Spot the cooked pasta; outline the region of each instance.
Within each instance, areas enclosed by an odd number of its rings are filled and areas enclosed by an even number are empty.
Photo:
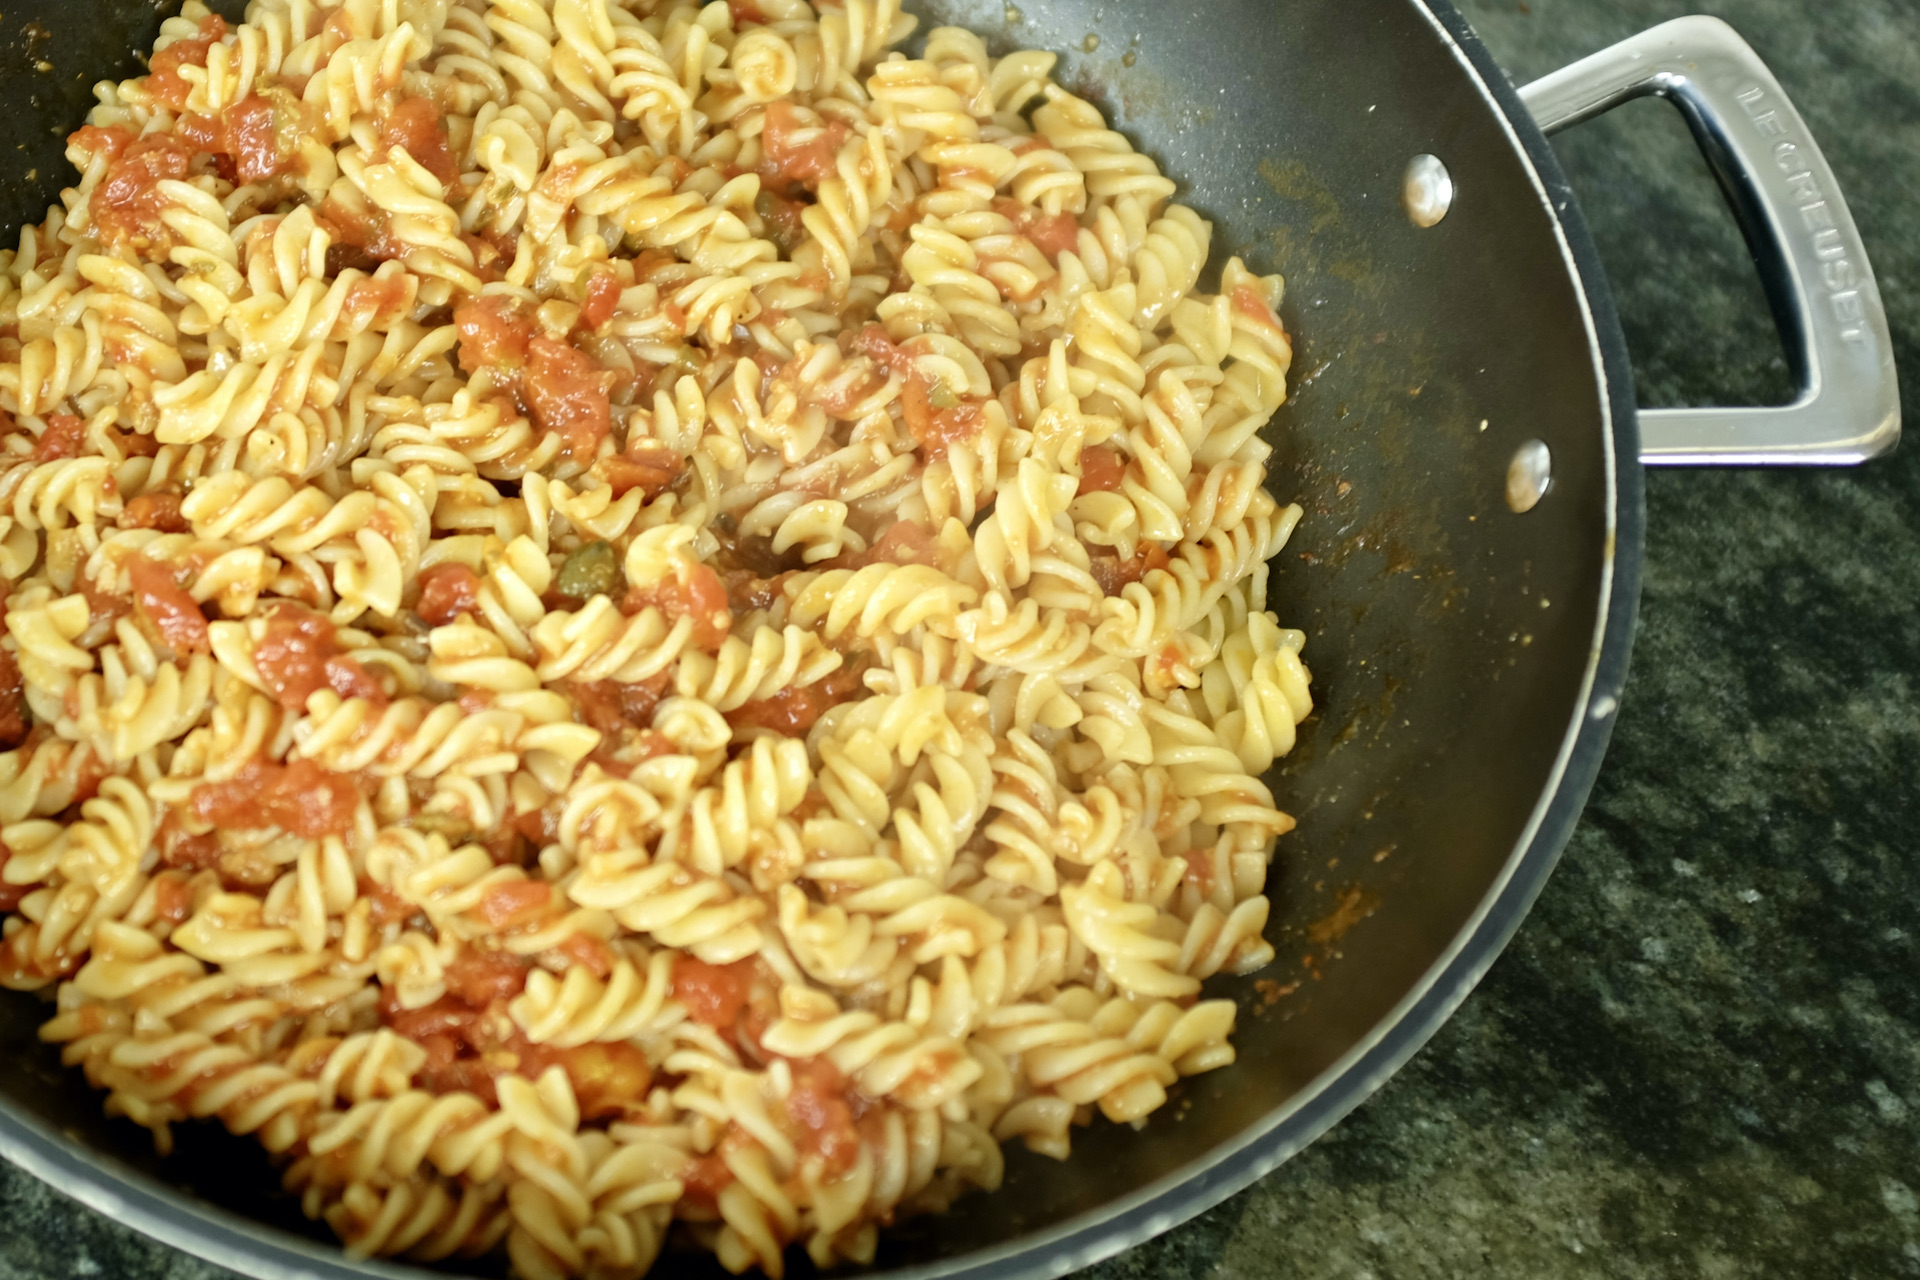
[[[80,181],[0,259],[0,983],[55,997],[43,1035],[164,1149],[177,1122],[214,1120],[259,1139],[306,1211],[357,1252],[432,1259],[501,1250],[522,1278],[641,1275],[676,1240],[777,1277],[792,1246],[820,1265],[871,1260],[880,1226],[1001,1180],[1001,1141],[1065,1159],[1076,1124],[1145,1121],[1179,1078],[1231,1063],[1235,1004],[1202,984],[1268,963],[1266,867],[1290,820],[1263,779],[1311,708],[1302,637],[1266,610],[1268,567],[1301,514],[1268,496],[1261,429],[1287,394],[1281,283],[1233,261],[1201,292],[1212,229],[1091,105],[1052,82],[1052,54],[990,55],[979,36],[943,27],[911,58],[898,0],[256,0],[236,27],[194,1],[164,24],[146,76],[108,84],[68,149]]]

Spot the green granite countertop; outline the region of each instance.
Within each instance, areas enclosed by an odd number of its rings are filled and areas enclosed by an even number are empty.
[[[1563,862],[1508,951],[1457,1016],[1372,1100],[1281,1171],[1191,1223],[1084,1274],[1101,1280],[1631,1277],[1645,1280],[1920,1276],[1920,838],[1907,810],[1920,795],[1920,447],[1839,473],[1657,471],[1649,477],[1647,563],[1634,670],[1607,762]],[[1786,395],[1786,370],[1739,240],[1675,113],[1649,102],[1563,136],[1558,143],[1612,273],[1644,404],[1766,402]],[[1870,249],[1907,377],[1907,423],[1920,424],[1920,8],[1911,0],[1734,0],[1703,6],[1731,21],[1766,57],[1823,144]],[[202,1279],[229,1274],[158,1246],[0,1164],[0,1279],[90,1276]],[[1678,0],[1464,0],[1461,6],[1518,82],[1689,9]]]

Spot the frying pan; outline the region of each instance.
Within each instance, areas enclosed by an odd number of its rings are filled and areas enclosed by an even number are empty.
[[[1892,447],[1900,424],[1887,328],[1866,256],[1830,171],[1775,80],[1731,30],[1708,18],[1668,23],[1516,92],[1446,0],[1218,0],[1190,6],[1086,0],[928,0],[922,18],[1066,53],[1058,73],[1186,185],[1182,196],[1216,222],[1215,249],[1290,278],[1283,318],[1296,337],[1295,398],[1271,426],[1273,490],[1308,513],[1275,569],[1272,598],[1285,624],[1305,628],[1319,707],[1277,780],[1282,804],[1299,816],[1269,882],[1278,961],[1267,973],[1219,984],[1241,1004],[1237,1065],[1187,1081],[1144,1131],[1095,1125],[1063,1166],[1009,1150],[1007,1186],[888,1232],[876,1270],[897,1278],[1061,1275],[1169,1228],[1275,1168],[1367,1096],[1457,1007],[1517,926],[1569,836],[1603,753],[1626,670],[1644,532],[1640,463],[1852,463]],[[1684,113],[1748,236],[1800,391],[1777,408],[1638,411],[1605,278],[1544,135],[1644,93],[1666,96]],[[0,1153],[117,1220],[241,1273],[275,1278],[421,1274],[381,1262],[351,1263],[282,1196],[255,1146],[206,1125],[181,1129],[181,1149],[164,1163],[34,1036],[42,1003],[24,995],[0,1001]],[[34,220],[70,174],[59,141],[82,117],[95,79],[132,73],[161,16],[144,0],[100,0],[85,23],[50,0],[15,0],[0,21],[0,132],[19,158],[0,184],[0,221]],[[693,1276],[713,1265],[691,1257],[661,1264]]]

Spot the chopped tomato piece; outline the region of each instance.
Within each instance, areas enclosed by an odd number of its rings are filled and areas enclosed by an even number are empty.
[[[116,125],[103,127],[87,125],[71,133],[67,140],[69,145],[91,154],[104,153],[110,161],[117,159],[134,139],[134,134],[123,126]]]
[[[46,420],[46,428],[36,442],[33,454],[35,461],[48,461],[73,458],[79,455],[85,437],[85,423],[81,418],[68,414],[50,414]]]
[[[761,138],[763,157],[759,170],[767,178],[786,184],[798,183],[810,190],[816,189],[821,178],[834,174],[838,153],[852,132],[844,122],[835,119],[819,127],[802,123],[792,103],[779,99],[766,108],[764,129]]]
[[[629,683],[602,681],[569,684],[568,690],[582,722],[606,735],[616,735],[629,730],[648,727],[659,702],[672,687],[672,671],[670,667],[643,682]]]
[[[458,168],[453,159],[440,111],[432,101],[423,97],[410,96],[402,98],[380,118],[380,154],[393,147],[402,147],[413,160],[444,184],[451,184],[458,176]]]
[[[478,917],[490,927],[498,929],[522,922],[545,911],[552,902],[552,886],[543,881],[509,880],[491,888],[482,896],[476,908]]]
[[[589,934],[577,933],[572,935],[556,949],[572,963],[581,966],[598,977],[604,978],[612,971],[615,960],[614,953],[607,943]]]
[[[823,1058],[791,1063],[793,1084],[785,1105],[802,1153],[818,1156],[829,1173],[846,1172],[858,1157],[860,1141],[846,1079],[832,1063]]]
[[[134,555],[127,561],[136,608],[177,654],[210,651],[207,620],[199,605],[178,583],[173,569],[144,555]]]
[[[188,65],[205,67],[211,45],[220,42],[227,33],[228,25],[219,14],[209,14],[201,19],[196,34],[176,40],[152,56],[147,79],[148,90],[159,100],[177,112],[185,108],[191,87],[179,74],[179,68]]]
[[[0,879],[0,912],[10,912],[17,909],[22,899],[34,890],[37,886],[30,884],[9,884]],[[0,844],[0,868],[4,868],[5,864],[11,857],[11,850]]]
[[[193,907],[193,892],[186,878],[177,873],[158,875],[153,881],[155,896],[155,909],[157,917],[174,925],[182,923],[191,916]]]
[[[725,714],[728,722],[737,727],[759,727],[792,737],[801,736],[808,732],[826,710],[853,697],[864,688],[860,668],[849,662],[809,686],[785,688],[768,698],[748,702]]]
[[[188,171],[190,156],[184,144],[170,135],[162,134],[133,140],[119,154],[89,198],[89,208],[95,226],[102,238],[142,249],[170,243],[170,234],[160,217],[166,202],[157,189],[160,181],[184,179]]]
[[[510,953],[464,947],[445,969],[445,983],[450,993],[474,1009],[483,1009],[494,1000],[511,999],[524,989],[529,968],[528,962]]]
[[[656,497],[673,483],[685,468],[685,460],[671,449],[656,441],[642,439],[630,441],[626,452],[603,459],[601,466],[617,499],[633,489],[640,489],[647,500]]]
[[[586,288],[586,299],[580,313],[580,324],[589,331],[596,331],[608,322],[616,312],[622,292],[618,277],[610,268],[600,267],[589,273]]]
[[[416,610],[422,619],[434,626],[446,625],[462,614],[472,612],[477,604],[481,581],[471,568],[457,563],[444,563],[425,571],[421,577],[421,594]]]
[[[382,702],[385,690],[366,668],[338,644],[337,630],[328,618],[300,606],[285,603],[274,606],[267,618],[265,633],[254,647],[254,664],[263,682],[284,708],[303,710],[310,694],[323,687],[331,688],[343,698],[360,697]]]
[[[322,205],[317,219],[335,243],[328,248],[327,271],[335,274],[349,266],[370,269],[380,261],[404,259],[411,249],[404,241],[394,238],[385,211],[370,207],[355,209],[330,197]],[[357,251],[357,256],[349,256],[348,251]]]
[[[724,1029],[733,1027],[749,999],[753,975],[753,961],[749,959],[722,966],[711,965],[681,954],[674,962],[672,982],[673,996],[684,1006],[692,1019],[707,1026]]]
[[[1112,555],[1097,555],[1090,557],[1090,572],[1106,595],[1117,595],[1127,585],[1138,582],[1151,570],[1168,568],[1170,560],[1165,550],[1153,541],[1142,541],[1132,558],[1123,561]]]
[[[931,565],[935,563],[936,551],[932,535],[922,523],[909,520],[897,520],[889,527],[867,552],[858,558],[862,564],[885,563]]]
[[[530,344],[530,359],[523,392],[530,417],[540,429],[560,434],[570,457],[589,460],[599,444],[611,431],[610,390],[614,375],[598,368],[588,356],[568,344],[537,336]]]
[[[942,455],[952,443],[974,438],[984,423],[984,414],[979,402],[967,399],[955,399],[917,374],[906,377],[901,394],[903,416],[909,433],[918,445],[930,455]],[[935,396],[946,394],[953,402],[945,407],[936,403]]]
[[[527,362],[529,344],[538,332],[516,298],[495,294],[479,297],[455,309],[453,317],[459,333],[458,357],[461,368],[471,375],[488,368],[498,377],[504,372],[521,370]]]
[[[1016,232],[1023,235],[1051,260],[1057,260],[1062,253],[1077,251],[1080,226],[1072,214],[1047,214],[1007,197],[994,201],[993,208],[1013,222]]]
[[[141,528],[152,529],[165,533],[186,533],[192,528],[182,513],[182,495],[174,489],[159,489],[138,495],[127,503],[117,523],[119,527],[126,529]]]
[[[1099,445],[1083,449],[1080,455],[1081,474],[1077,494],[1119,491],[1125,473],[1126,461],[1119,451],[1109,446]]]
[[[29,714],[24,701],[24,682],[14,654],[5,648],[0,648],[0,750],[10,751],[20,746],[25,741],[30,727]]]
[[[284,766],[256,760],[248,763],[232,780],[202,784],[194,789],[190,805],[195,816],[205,823],[227,828],[252,829],[273,826],[292,834],[313,838],[350,831],[362,795],[351,776],[335,773],[303,758]]]
[[[716,572],[705,563],[696,563],[681,577],[671,577],[651,588],[631,588],[620,607],[629,616],[636,615],[648,607],[655,607],[670,620],[685,616],[693,620],[692,642],[698,647],[710,652],[716,651],[731,629],[732,619],[727,590]]]

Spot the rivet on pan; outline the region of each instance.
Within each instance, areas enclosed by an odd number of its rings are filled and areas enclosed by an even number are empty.
[[[1406,169],[1403,181],[1403,199],[1410,217],[1416,226],[1427,228],[1436,225],[1447,215],[1455,194],[1453,182],[1445,165],[1431,153],[1414,156]]]
[[[1507,470],[1505,497],[1508,505],[1515,513],[1524,513],[1531,510],[1547,492],[1551,483],[1551,459],[1548,447],[1537,438],[1525,442],[1515,451]]]

